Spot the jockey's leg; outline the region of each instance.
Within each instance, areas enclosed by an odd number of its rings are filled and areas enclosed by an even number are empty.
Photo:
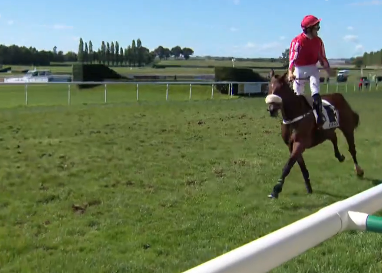
[[[306,80],[300,79],[303,78],[304,71],[303,67],[295,67],[294,76],[295,74],[296,80],[293,81],[293,89],[295,94],[299,95],[303,95],[304,93]]]
[[[320,87],[319,72],[318,68],[315,66],[311,68],[310,83],[311,95],[313,99],[313,106],[316,111],[317,115],[317,124],[320,128],[323,124],[324,120],[322,112],[322,100],[320,94]]]

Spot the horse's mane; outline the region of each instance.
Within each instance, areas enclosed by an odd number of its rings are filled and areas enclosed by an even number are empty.
[[[297,102],[301,103],[301,102],[309,107],[310,107],[305,98],[302,97],[304,96],[300,96],[295,93],[290,83],[286,81],[285,82],[281,82],[285,79],[286,74],[285,74],[281,76],[277,74],[277,76],[275,73],[274,77],[277,81],[278,79],[279,84],[281,84],[284,92],[285,92],[289,95],[287,99],[285,99],[289,101],[292,100],[292,101],[294,100]],[[281,79],[283,80],[280,80]]]

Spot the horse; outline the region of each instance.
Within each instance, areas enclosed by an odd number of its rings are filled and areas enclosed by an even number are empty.
[[[309,172],[304,161],[303,154],[306,149],[312,148],[328,140],[332,142],[334,151],[334,155],[340,163],[344,162],[345,156],[341,154],[338,147],[336,129],[338,128],[343,134],[348,144],[349,151],[352,157],[354,164],[355,172],[358,177],[363,177],[364,171],[358,163],[356,153],[354,133],[355,129],[360,125],[360,119],[359,114],[354,111],[341,93],[335,93],[322,95],[323,115],[325,122],[320,129],[317,125],[317,114],[313,107],[313,100],[310,95],[297,95],[292,89],[287,78],[287,72],[281,76],[273,74],[269,84],[267,97],[265,99],[271,117],[277,117],[280,109],[282,115],[283,121],[281,125],[281,135],[284,142],[288,147],[290,153],[289,158],[282,170],[281,176],[268,197],[277,199],[282,191],[285,180],[293,166],[297,162],[300,168],[308,195],[313,193]]]

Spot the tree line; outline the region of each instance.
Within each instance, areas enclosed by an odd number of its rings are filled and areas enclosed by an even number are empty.
[[[359,68],[367,66],[374,66],[378,65],[378,66],[382,65],[382,49],[378,51],[365,52],[363,55],[364,56],[357,57],[352,60],[352,62],[355,66]]]
[[[192,49],[187,47],[181,48],[180,46],[176,46],[171,49],[160,46],[153,51],[150,52],[150,50],[142,45],[142,41],[140,39],[132,40],[131,45],[124,49],[119,43],[118,41],[112,42],[108,42],[102,41],[101,46],[96,52],[93,48],[92,40],[84,43],[81,37],[79,44],[77,61],[83,63],[100,63],[115,66],[122,66],[126,65],[131,66],[142,66],[153,62],[157,56],[160,60],[166,59],[172,56],[176,58],[184,57],[184,59],[188,59],[195,53]]]
[[[55,46],[51,51],[47,50],[38,50],[34,47],[29,47],[13,45],[9,46],[0,44],[0,64],[15,65],[26,65],[47,66],[51,63],[75,62],[88,63],[100,63],[115,66],[142,66],[152,63],[156,57],[162,60],[171,57],[189,59],[194,53],[193,48],[176,46],[170,49],[159,45],[155,50],[151,51],[142,45],[142,41],[139,39],[132,41],[131,45],[124,48],[117,42],[102,42],[100,46],[97,50],[94,49],[92,41],[84,42],[80,37],[78,52],[69,51],[65,53],[61,51]]]

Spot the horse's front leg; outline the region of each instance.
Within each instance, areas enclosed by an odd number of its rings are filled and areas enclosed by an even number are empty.
[[[305,162],[303,158],[303,156],[301,153],[300,157],[298,157],[297,161],[299,165],[301,172],[303,176],[306,188],[308,194],[312,194],[313,192],[312,187],[310,181],[310,177],[309,172],[306,166]]]
[[[292,147],[292,151],[289,158],[282,171],[282,174],[277,183],[274,187],[272,193],[267,197],[272,198],[278,198],[279,195],[282,191],[285,180],[285,179],[289,174],[292,168],[296,162],[303,152],[304,150],[304,146],[302,143],[298,142],[294,142]]]

